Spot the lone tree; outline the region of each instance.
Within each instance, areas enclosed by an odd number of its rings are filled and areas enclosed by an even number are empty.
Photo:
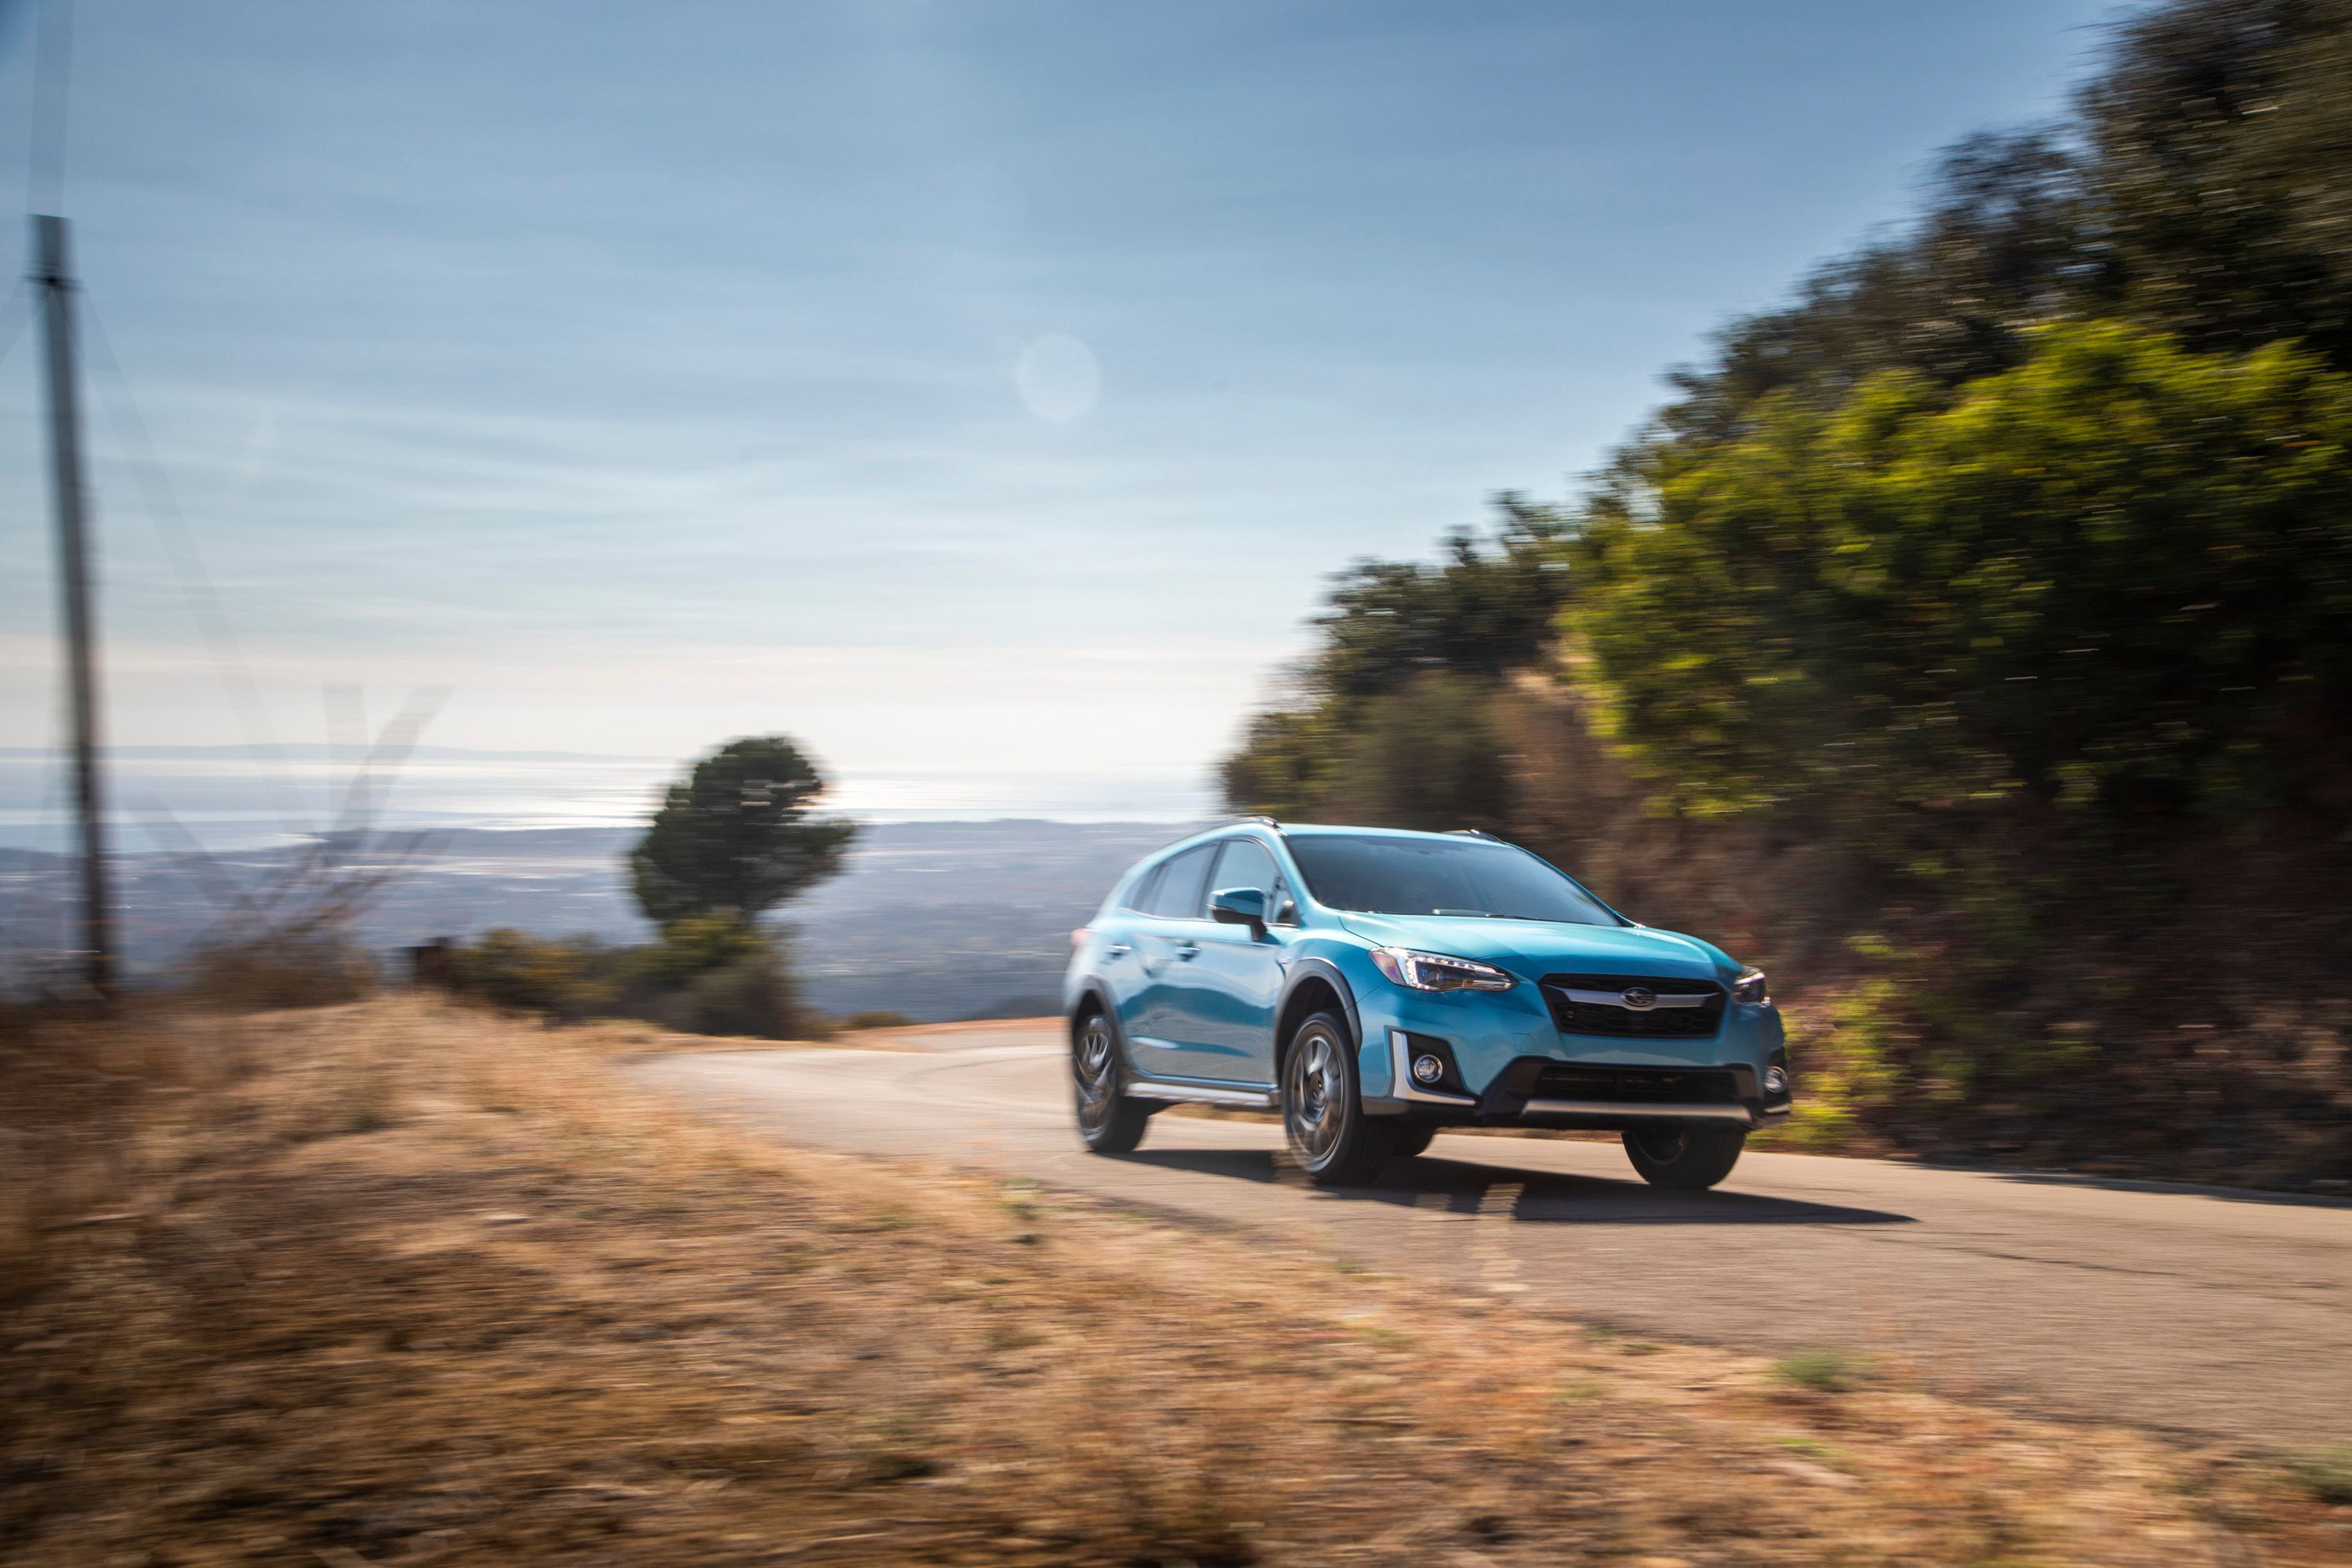
[[[635,894],[648,919],[664,923],[689,916],[728,912],[748,921],[839,870],[842,854],[856,830],[848,821],[809,819],[809,806],[824,792],[825,781],[814,764],[784,736],[736,740],[696,764],[687,781],[671,786],[630,860]]]

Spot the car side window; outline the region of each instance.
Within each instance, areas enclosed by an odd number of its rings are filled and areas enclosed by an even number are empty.
[[[1213,891],[1244,887],[1255,889],[1265,894],[1268,923],[1277,925],[1297,925],[1297,909],[1270,853],[1255,838],[1238,838],[1224,841],[1208,887]]]
[[[1228,839],[1223,843],[1209,885],[1211,892],[1240,888],[1255,889],[1265,894],[1270,920],[1279,912],[1281,876],[1269,852],[1253,837]]]
[[[1199,919],[1204,910],[1211,858],[1217,846],[1204,844],[1184,851],[1163,863],[1157,883],[1144,903],[1143,913],[1161,918]]]
[[[1167,863],[1163,862],[1150,868],[1137,879],[1121,906],[1126,910],[1140,912],[1148,911],[1154,893],[1167,868]]]

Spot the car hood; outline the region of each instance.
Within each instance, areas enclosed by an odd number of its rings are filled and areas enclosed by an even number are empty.
[[[1529,979],[1561,972],[1715,979],[1738,966],[1717,948],[1692,937],[1646,927],[1611,927],[1495,919],[1391,916],[1346,912],[1339,918],[1344,929],[1370,942],[1492,963]]]

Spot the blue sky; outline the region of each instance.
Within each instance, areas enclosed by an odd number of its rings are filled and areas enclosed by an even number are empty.
[[[89,293],[284,740],[322,740],[321,688],[359,684],[379,718],[416,685],[451,689],[429,738],[446,745],[682,758],[735,734],[783,731],[811,745],[853,809],[1171,816],[1202,806],[1210,768],[1301,635],[1327,574],[1358,554],[1416,554],[1506,487],[1559,497],[1660,398],[1659,375],[1731,315],[1777,300],[1809,263],[1901,214],[1936,148],[1969,131],[2055,113],[2115,6],[2059,1],[1561,4],[160,5],[84,0],[76,13],[67,200]],[[128,744],[244,742],[109,426],[114,383],[92,374],[112,737]],[[57,734],[47,506],[29,336],[0,365],[0,745],[38,746]],[[0,171],[24,168],[32,50],[22,0],[0,29]],[[0,260],[21,272],[23,234],[0,230]]]

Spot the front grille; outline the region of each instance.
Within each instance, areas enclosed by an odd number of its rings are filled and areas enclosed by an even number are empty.
[[[1738,1102],[1738,1082],[1729,1070],[1593,1066],[1551,1063],[1538,1072],[1530,1093],[1535,1098],[1626,1103],[1723,1104]]]
[[[1540,984],[1557,1027],[1564,1034],[1628,1037],[1708,1037],[1719,1031],[1724,1010],[1723,989],[1713,981],[1640,975],[1555,974],[1545,976]],[[1660,994],[1710,994],[1706,1006],[1637,1010],[1619,1005],[1573,1001],[1566,994],[1568,990],[1616,993],[1633,987],[1643,987]]]

